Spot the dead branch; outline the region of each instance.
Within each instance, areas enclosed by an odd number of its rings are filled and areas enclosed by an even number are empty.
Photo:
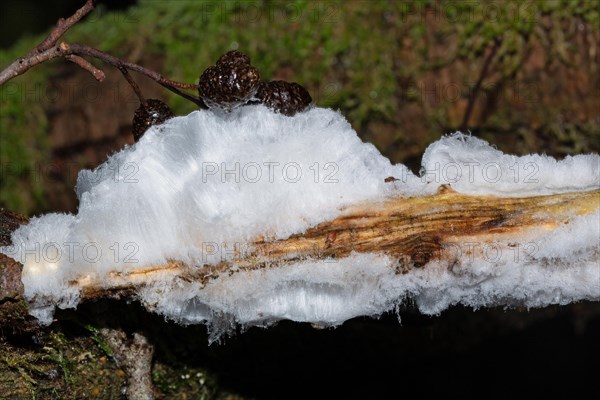
[[[461,129],[469,129],[468,124],[478,95],[482,85],[483,81],[487,75],[491,62],[496,54],[502,43],[501,37],[497,37],[493,39],[493,44],[486,58],[485,59],[477,81],[469,98],[468,102],[463,118],[461,125]]]
[[[240,250],[236,259],[222,262],[216,265],[189,266],[177,261],[136,270],[129,273],[111,273],[108,284],[89,279],[71,282],[82,289],[84,298],[95,298],[108,296],[127,297],[133,295],[138,287],[154,280],[164,278],[165,274],[191,281],[206,283],[213,279],[226,274],[232,274],[231,267],[235,264],[237,272],[265,268],[278,268],[308,258],[318,259],[347,257],[352,252],[381,252],[401,260],[402,272],[422,267],[430,261],[437,259],[449,260],[456,256],[455,244],[467,242],[492,243],[506,241],[516,235],[528,233],[533,243],[545,233],[569,222],[574,216],[598,212],[600,208],[600,191],[569,193],[555,195],[517,198],[505,198],[490,196],[473,196],[460,194],[444,187],[437,195],[411,198],[397,197],[384,202],[362,204],[347,208],[340,217],[283,240],[270,240],[264,237],[259,238],[249,245],[247,251]]]
[[[78,65],[92,74],[96,80],[100,82],[104,80],[105,76],[104,72],[98,69],[86,60],[76,55],[68,55],[64,57],[70,61]]]
[[[80,289],[84,301],[110,297],[124,299],[135,297],[138,289],[156,280],[168,277],[206,284],[213,279],[243,271],[282,267],[304,259],[345,258],[353,252],[366,253],[373,252],[384,253],[398,260],[398,273],[405,273],[415,268],[422,268],[431,260],[443,260],[451,262],[457,258],[456,244],[468,242],[489,243],[509,243],[513,237],[527,235],[529,242],[535,242],[551,231],[571,221],[576,216],[600,212],[600,190],[543,196],[512,198],[460,194],[443,185],[436,195],[410,198],[395,197],[385,201],[359,204],[346,208],[338,218],[320,224],[306,231],[283,240],[272,240],[267,237],[259,237],[244,251],[240,250],[235,258],[215,265],[190,265],[174,260],[164,265],[156,265],[127,272],[113,272],[102,282],[87,276],[70,283]],[[23,286],[19,280],[22,265],[3,255],[0,259],[0,308],[17,300],[22,301]],[[27,223],[24,219],[4,218],[5,211],[0,210],[0,222],[9,220],[2,227],[13,231],[19,223]]]
[[[71,16],[66,19],[62,18],[59,19],[55,27],[43,41],[26,55],[25,58],[31,58],[49,49],[54,46],[59,38],[69,29],[94,9],[95,5],[93,0],[86,0],[86,3]]]
[[[95,8],[93,0],[87,0],[84,6],[77,10],[73,15],[66,19],[60,19],[54,28],[42,42],[23,57],[17,59],[0,72],[0,85],[26,72],[30,69],[44,62],[61,57],[73,62],[89,72],[99,81],[104,80],[104,73],[80,56],[89,56],[100,60],[120,70],[125,69],[137,72],[146,76],[176,94],[196,104],[202,108],[207,108],[200,97],[187,93],[182,90],[198,90],[197,85],[178,82],[169,79],[156,72],[136,64],[127,62],[89,46],[79,44],[63,42],[57,42],[67,30]]]
[[[154,347],[142,333],[134,333],[132,339],[128,338],[124,331],[117,329],[103,328],[99,331],[105,339],[112,352],[119,364],[126,370],[128,378],[127,391],[126,389],[127,398],[133,400],[148,400],[154,398],[151,372]]]

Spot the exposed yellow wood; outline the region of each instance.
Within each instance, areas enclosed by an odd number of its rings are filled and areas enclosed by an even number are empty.
[[[447,256],[447,249],[454,243],[467,240],[477,240],[483,243],[505,240],[513,235],[528,232],[533,240],[543,232],[567,223],[576,216],[600,212],[600,190],[544,196],[516,198],[465,195],[457,193],[445,186],[436,195],[422,197],[393,197],[384,201],[359,204],[346,208],[338,218],[318,225],[301,234],[294,235],[284,240],[271,240],[261,237],[240,251],[237,259],[214,265],[203,265],[189,266],[177,261],[127,273],[115,273],[110,276],[109,284],[101,286],[93,280],[71,282],[83,288],[84,297],[93,297],[133,290],[140,285],[166,275],[186,280],[194,280],[204,283],[217,276],[232,272],[231,268],[234,263],[238,267],[236,271],[264,268],[273,268],[306,258],[346,257],[352,252],[383,252],[402,260],[402,269],[419,268],[433,258]]]

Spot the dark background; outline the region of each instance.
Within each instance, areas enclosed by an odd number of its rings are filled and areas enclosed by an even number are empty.
[[[47,33],[50,27],[54,25],[59,18],[71,15],[83,2],[71,0],[55,0],[48,2],[42,2],[34,0],[5,0],[0,6],[0,15],[2,15],[2,24],[0,24],[0,47],[7,48],[11,46],[23,36],[30,34],[40,34]],[[101,0],[100,4],[108,10],[124,10],[137,2],[134,0]]]

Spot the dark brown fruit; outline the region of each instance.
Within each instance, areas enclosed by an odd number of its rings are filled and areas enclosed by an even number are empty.
[[[142,104],[137,109],[134,114],[132,131],[135,142],[139,141],[139,140],[150,126],[160,124],[173,117],[174,115],[168,106],[160,100],[156,99],[147,99],[146,105]]]
[[[251,65],[250,57],[236,50],[230,51],[222,55],[217,61],[216,65]]]
[[[268,107],[287,116],[292,116],[298,112],[304,111],[311,103],[312,99],[307,90],[297,83],[291,83],[283,81],[262,82],[256,95],[256,99]]]
[[[210,108],[216,108],[223,109],[228,111],[245,104],[254,98],[260,83],[260,78],[259,71],[250,64],[250,58],[242,53],[235,51],[231,51],[220,57],[216,65],[208,68],[202,73],[199,83],[199,94],[206,105]]]

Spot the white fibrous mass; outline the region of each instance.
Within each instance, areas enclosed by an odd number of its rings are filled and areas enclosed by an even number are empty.
[[[13,244],[0,250],[24,264],[22,279],[34,316],[49,324],[55,307],[76,307],[81,290],[71,282],[93,280],[108,285],[109,277],[176,261],[192,266],[207,266],[229,260],[236,269],[233,249],[260,238],[284,239],[339,216],[345,206],[367,201],[384,201],[392,196],[421,196],[434,194],[443,183],[462,193],[514,197],[594,190],[600,188],[600,156],[580,155],[559,160],[543,155],[514,156],[504,154],[481,139],[457,133],[443,137],[426,149],[418,176],[403,165],[392,165],[373,145],[363,142],[340,112],[315,107],[289,118],[261,106],[246,106],[227,113],[201,110],[150,128],[139,142],[113,155],[97,169],[80,171],[77,184],[78,214],[51,214],[34,218],[11,235]],[[484,257],[463,257],[451,268],[438,259],[402,275],[395,272],[396,260],[382,253],[354,253],[343,259],[308,259],[276,268],[237,271],[210,279],[207,283],[182,281],[168,274],[139,286],[138,297],[147,307],[181,323],[208,323],[216,336],[235,325],[267,325],[283,319],[333,326],[356,316],[377,316],[396,307],[407,298],[412,298],[423,313],[435,314],[458,302],[474,307],[523,305],[532,307],[600,299],[600,268],[598,262],[599,211],[573,218],[570,224],[547,232],[533,251],[527,252],[528,238],[511,237],[523,254],[505,254],[492,262]]]

